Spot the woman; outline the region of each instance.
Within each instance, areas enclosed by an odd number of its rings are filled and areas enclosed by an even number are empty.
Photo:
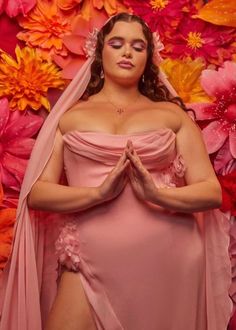
[[[153,50],[152,35],[145,23],[135,15],[120,14],[111,18],[99,32],[91,79],[86,90],[87,80],[80,82],[80,92],[84,91],[81,101],[75,103],[75,95],[68,101],[62,98],[64,110],[70,108],[66,113],[51,114],[38,140],[32,156],[31,167],[26,177],[21,200],[23,206],[27,199],[29,208],[62,213],[62,230],[57,232],[58,222],[50,214],[46,220],[29,222],[25,206],[20,210],[11,263],[7,268],[9,272],[0,330],[24,329],[37,330],[41,329],[41,319],[47,330],[88,330],[101,329],[112,330],[121,329],[132,330],[155,329],[221,330],[226,329],[231,310],[231,304],[227,292],[230,279],[230,267],[228,257],[227,221],[220,212],[206,210],[217,208],[221,202],[221,192],[202,140],[199,129],[160,83],[156,77],[157,70],[152,62]],[[79,78],[86,78],[89,65],[81,70]],[[64,168],[68,185],[60,182]],[[59,267],[55,264],[54,238]],[[18,290],[18,298],[12,298]],[[60,283],[56,289],[56,279]],[[16,328],[16,319],[20,325]],[[76,88],[76,82],[71,88]]]

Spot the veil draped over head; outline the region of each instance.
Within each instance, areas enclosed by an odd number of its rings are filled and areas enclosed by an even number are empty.
[[[91,54],[59,99],[45,121],[36,141],[25,175],[19,199],[12,252],[9,260],[2,275],[1,282],[0,307],[1,315],[0,330],[41,330],[56,294],[57,287],[56,283],[57,277],[57,261],[53,245],[59,230],[60,215],[48,213],[47,220],[42,221],[36,212],[30,211],[27,206],[27,198],[32,186],[39,177],[51,155],[54,145],[55,135],[59,120],[63,113],[79,100],[88,85],[91,75],[90,68],[95,56]],[[228,256],[228,229],[229,223],[227,217],[223,215],[214,216],[217,210],[204,212],[198,215],[202,220],[202,231],[205,242],[206,260],[206,290],[208,299],[207,303],[208,325],[209,330],[218,329],[219,323],[226,329],[227,321],[231,312],[231,304],[228,294],[231,276],[230,271],[230,264]],[[167,87],[172,88],[167,80],[163,75],[162,80]],[[176,92],[172,89],[171,94]]]

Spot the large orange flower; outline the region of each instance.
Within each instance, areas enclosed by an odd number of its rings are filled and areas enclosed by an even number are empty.
[[[17,34],[17,37],[21,40],[25,41],[28,46],[35,47],[39,48],[41,52],[43,52],[47,54],[50,53],[50,55],[55,54],[66,55],[67,51],[62,41],[62,37],[67,33],[71,31],[71,19],[74,17],[75,13],[73,12],[65,14],[60,9],[57,4],[57,0],[38,0],[37,5],[28,15],[24,17],[22,16],[18,18],[19,25],[25,29],[25,30]]]
[[[0,49],[0,97],[8,97],[10,106],[14,111],[17,107],[20,110],[25,110],[28,106],[34,110],[38,110],[42,105],[48,110],[50,110],[50,104],[47,98],[47,92],[49,88],[58,88],[62,89],[64,86],[64,81],[61,77],[61,73],[54,63],[50,61],[43,60],[41,56],[34,50],[28,47],[21,49],[18,45],[15,50],[16,54],[16,61],[9,55]]]
[[[187,59],[184,61],[167,59],[161,62],[160,66],[167,76],[170,82],[176,91],[178,95],[182,98],[184,102],[188,103],[197,102],[210,102],[211,99],[209,97],[205,92],[201,86],[200,81],[200,76],[205,66],[204,62],[199,58],[193,61],[191,59]]]

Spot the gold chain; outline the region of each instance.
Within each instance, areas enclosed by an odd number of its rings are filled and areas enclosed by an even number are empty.
[[[103,91],[106,98],[108,102],[116,108],[116,112],[120,115],[124,113],[125,112],[125,108],[126,110],[131,104],[131,103],[127,105],[127,106],[124,107],[118,106],[111,101],[104,91]],[[135,104],[138,100],[140,96],[140,93],[134,102],[132,102],[132,104]]]

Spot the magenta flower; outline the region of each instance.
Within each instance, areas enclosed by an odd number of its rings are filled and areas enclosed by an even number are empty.
[[[125,0],[124,3],[132,8],[133,12],[143,18],[148,24],[153,32],[158,31],[162,38],[170,29],[175,28],[178,24],[183,15],[184,11],[188,11],[188,7],[190,2],[189,0],[181,0],[177,1],[173,0],[152,0],[148,1],[138,0]],[[191,2],[196,2],[195,0]]]
[[[23,0],[25,1],[19,0],[0,0],[0,15],[4,10],[9,17],[14,17],[20,14],[22,14],[24,15],[32,9],[36,4],[36,0]]]
[[[37,133],[43,122],[43,118],[26,112],[23,113],[17,110],[13,112],[10,111],[8,101],[5,97],[0,100],[0,176],[2,184],[6,187],[14,190],[19,191],[29,157],[35,140],[32,137]]]
[[[219,154],[218,161],[223,157],[219,155],[224,155],[230,162],[230,157],[228,153],[225,149],[227,141],[229,142],[229,150],[233,158],[236,158],[236,62],[227,61],[218,71],[209,69],[202,72],[201,80],[201,84],[206,93],[215,100],[211,103],[199,103],[191,104],[191,106],[195,111],[197,120],[206,121],[207,125],[202,130],[203,135],[209,154],[215,153],[222,148]]]
[[[185,15],[182,19],[176,30],[172,34],[170,38],[167,38],[165,47],[166,51],[165,56],[181,59],[189,56],[193,59],[200,57],[204,58],[206,62],[218,65],[223,63],[224,61],[232,58],[232,54],[235,52],[236,48],[233,44],[235,37],[235,29],[221,26],[217,26],[199,19],[194,19]]]

